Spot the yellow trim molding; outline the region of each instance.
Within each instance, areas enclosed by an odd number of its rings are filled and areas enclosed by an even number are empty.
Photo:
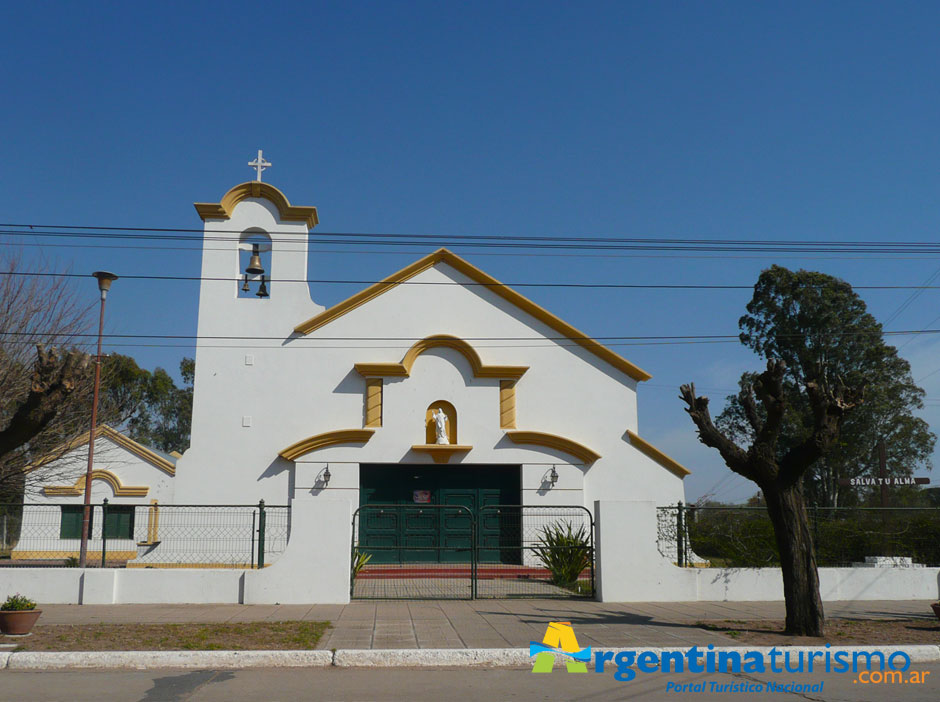
[[[626,432],[631,444],[650,458],[680,478],[683,478],[691,474],[691,471],[628,429]]]
[[[107,425],[103,424],[96,428],[96,439],[102,437],[106,438],[120,447],[171,476],[175,476],[175,464],[169,460]],[[27,470],[34,470],[62,457],[70,451],[88,443],[90,432],[85,432],[72,440],[58,446],[27,468]]]
[[[69,558],[78,558],[80,554],[79,550],[73,551],[66,551],[62,550],[54,551],[14,551],[10,555],[11,560],[63,560]],[[105,557],[109,560],[131,560],[137,558],[137,551],[112,551],[108,550]],[[88,551],[86,555],[88,560],[97,562],[100,561],[101,551]]]
[[[439,263],[445,263],[486,288],[579,345],[637,381],[650,380],[651,375],[530,300],[445,248],[441,248],[319,314],[296,326],[294,332],[306,335],[366,303],[376,297]]]
[[[229,219],[236,205],[247,198],[263,198],[268,200],[276,206],[282,220],[289,221],[301,221],[306,222],[308,228],[312,230],[318,223],[318,219],[316,207],[292,206],[282,192],[268,183],[255,181],[250,181],[235,186],[224,195],[219,203],[193,203],[201,219]]]
[[[347,429],[323,433],[309,437],[295,443],[281,451],[279,455],[287,460],[293,461],[313,451],[338,444],[353,443],[367,443],[374,433],[374,429]]]
[[[382,427],[383,396],[383,378],[366,378],[366,384],[365,407],[365,427]]]
[[[506,432],[506,436],[516,444],[530,444],[539,445],[559,450],[580,459],[586,464],[592,463],[601,458],[599,454],[587,447],[570,439],[556,435],[547,433],[528,431],[511,430]]]
[[[415,451],[430,454],[435,463],[447,463],[454,453],[469,452],[473,447],[469,445],[443,444],[425,444],[423,445],[414,445],[410,448]]]
[[[101,480],[109,484],[115,496],[126,497],[141,497],[146,496],[149,490],[149,486],[124,486],[117,475],[107,470],[96,469],[91,472],[92,480]],[[72,486],[47,486],[42,489],[46,496],[76,496],[84,494],[85,475],[83,473]]]
[[[147,540],[144,542],[138,542],[139,546],[153,545],[159,542],[159,507],[158,500],[152,499],[150,502],[150,506],[148,513]]]
[[[444,334],[440,334],[427,337],[416,342],[405,354],[401,363],[356,363],[355,368],[363,377],[409,376],[415,360],[422,354],[430,349],[442,347],[451,348],[461,353],[469,361],[475,377],[519,379],[529,367],[484,365],[480,357],[469,343],[457,337]]]
[[[499,397],[500,407],[500,428],[505,429],[516,429],[516,401],[515,390],[516,380],[501,380]]]
[[[140,561],[126,563],[126,568],[151,569],[243,569],[245,570],[258,569],[256,565],[252,568],[249,563],[185,563],[163,562],[163,563]],[[265,564],[264,568],[270,567],[271,564]]]

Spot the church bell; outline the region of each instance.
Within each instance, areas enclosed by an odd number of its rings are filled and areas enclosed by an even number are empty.
[[[265,298],[269,296],[267,289],[264,275],[262,275],[260,285],[258,290],[256,296],[260,298]]]
[[[264,274],[264,269],[261,262],[260,255],[260,244],[252,244],[252,251],[248,266],[246,267],[245,272],[252,275]]]

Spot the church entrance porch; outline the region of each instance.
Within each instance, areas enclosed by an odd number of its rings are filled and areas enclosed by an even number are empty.
[[[520,466],[436,466],[362,465],[360,471],[360,506],[354,516],[352,597],[376,599],[462,599],[496,597],[594,597],[593,521],[590,512],[582,506],[524,506],[520,504]]]

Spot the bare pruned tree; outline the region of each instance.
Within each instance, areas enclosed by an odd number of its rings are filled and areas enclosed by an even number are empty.
[[[707,397],[696,395],[694,384],[681,385],[680,395],[704,445],[717,449],[730,469],[757,484],[762,489],[780,557],[786,608],[786,631],[792,634],[819,636],[823,634],[824,614],[820,595],[816,558],[804,500],[802,478],[811,465],[837,440],[844,415],[861,400],[861,390],[849,390],[840,380],[830,382],[824,368],[819,368],[812,378],[807,380],[803,389],[811,408],[813,422],[811,432],[804,440],[781,455],[778,447],[788,400],[784,387],[786,364],[780,359],[769,359],[765,372],[758,374],[743,396],[745,414],[754,438],[749,447],[740,446],[714,424],[710,415]]]
[[[68,278],[34,274],[51,272],[51,263],[41,258],[28,265],[15,246],[3,246],[0,255],[0,501],[12,499],[22,493],[27,472],[37,460],[75,434],[81,413],[72,411],[91,381],[92,359],[77,347],[78,336],[87,330],[91,304],[85,304],[79,300]]]

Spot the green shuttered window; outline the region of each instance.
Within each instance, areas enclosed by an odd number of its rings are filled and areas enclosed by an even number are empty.
[[[60,539],[80,539],[82,534],[82,526],[84,505],[61,506]],[[89,532],[93,533],[93,527],[94,509],[91,509],[89,528]]]

